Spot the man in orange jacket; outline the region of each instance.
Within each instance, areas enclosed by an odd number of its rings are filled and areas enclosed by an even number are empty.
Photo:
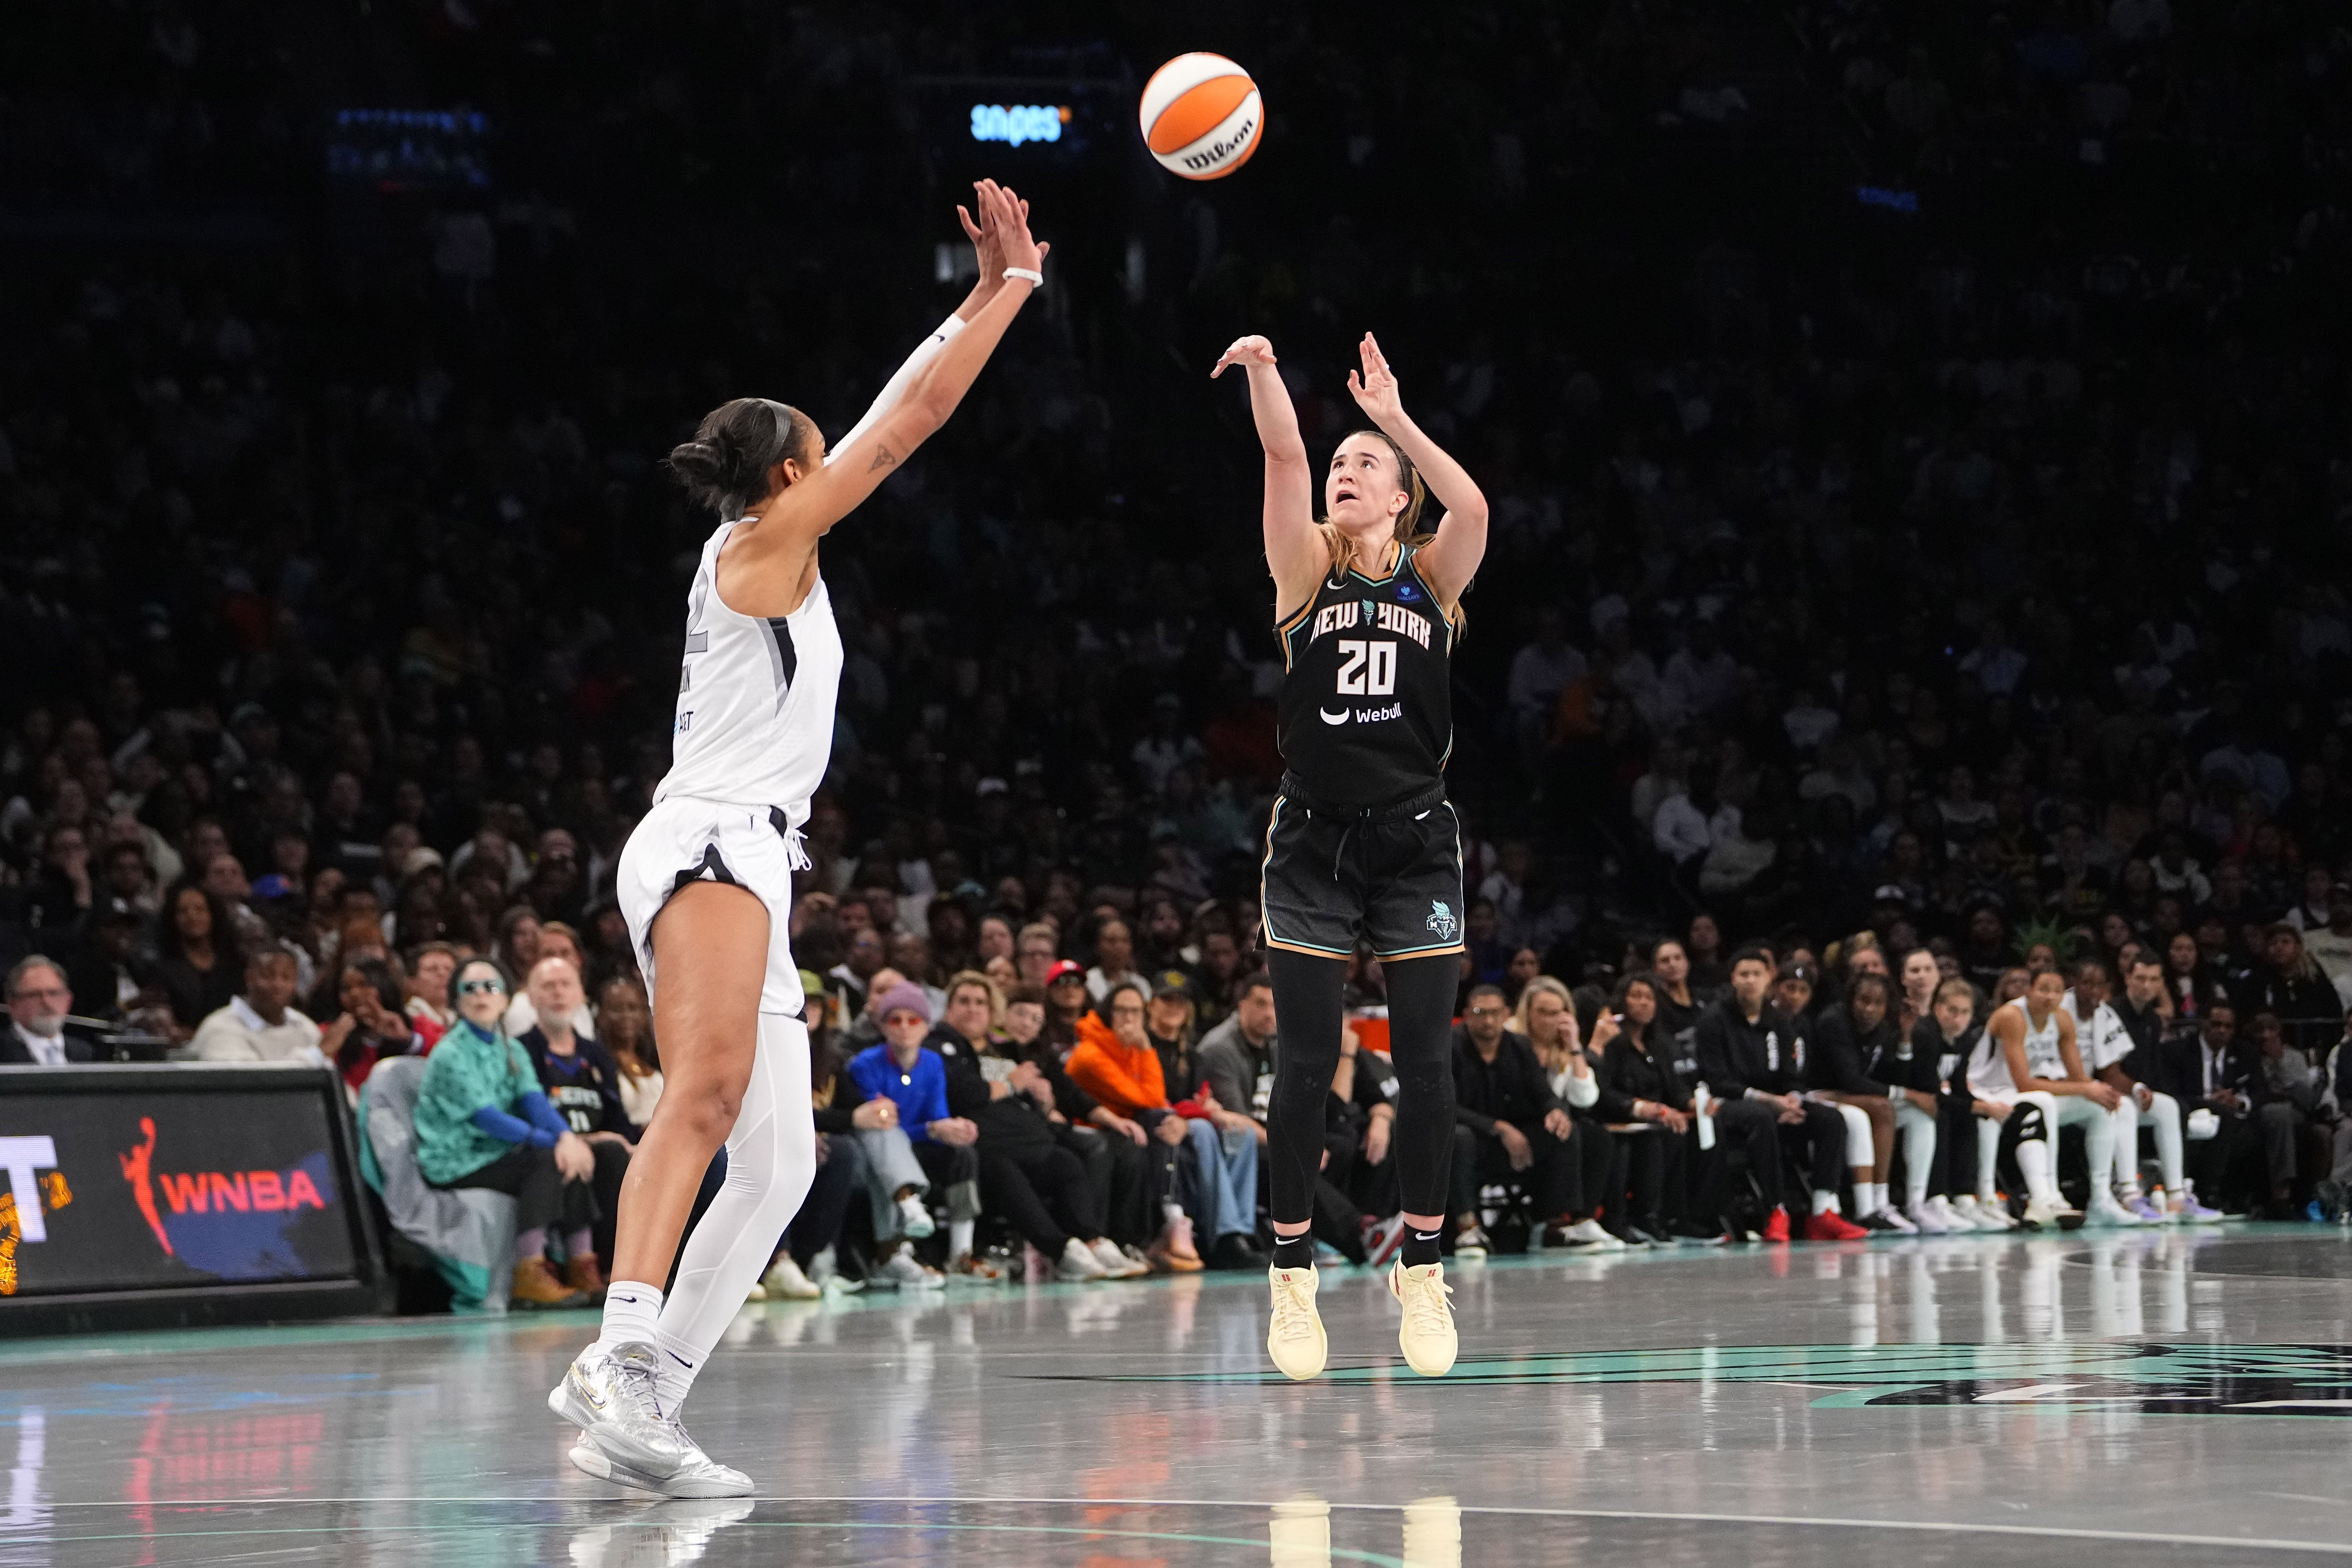
[[[1202,1227],[1212,1238],[1210,1262],[1220,1268],[1265,1268],[1267,1256],[1257,1247],[1257,1142],[1252,1134],[1222,1132],[1211,1117],[1219,1108],[1203,1085],[1180,1107],[1171,1104],[1160,1065],[1145,1029],[1146,1002],[1140,984],[1123,982],[1108,992],[1099,1012],[1082,1016],[1077,1022],[1078,1041],[1065,1066],[1071,1079],[1099,1102],[1149,1127],[1164,1144],[1187,1149],[1193,1165]]]

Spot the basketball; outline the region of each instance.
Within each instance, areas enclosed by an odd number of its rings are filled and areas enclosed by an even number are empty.
[[[1255,82],[1238,64],[1217,54],[1193,51],[1168,60],[1148,81],[1141,98],[1139,123],[1152,156],[1167,170],[1185,179],[1202,181],[1224,177],[1249,161],[1260,140],[1263,122],[1262,99]]]

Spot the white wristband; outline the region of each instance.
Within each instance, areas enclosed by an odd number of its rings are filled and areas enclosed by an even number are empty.
[[[1042,271],[1037,269],[1016,267],[1008,267],[1003,269],[1003,278],[1007,280],[1017,279],[1026,280],[1034,286],[1041,286],[1044,280]]]

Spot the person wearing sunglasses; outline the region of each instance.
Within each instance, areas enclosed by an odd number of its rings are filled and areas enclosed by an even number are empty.
[[[593,1269],[594,1153],[549,1101],[526,1049],[505,1033],[501,1021],[509,1004],[510,984],[495,961],[476,957],[458,966],[450,984],[458,1016],[429,1058],[415,1115],[418,1163],[426,1182],[438,1188],[483,1188],[507,1193],[517,1198],[517,1245],[511,1297],[520,1307],[550,1308],[585,1305],[588,1292],[558,1277],[545,1258],[550,1228],[559,1227],[575,1277]]]

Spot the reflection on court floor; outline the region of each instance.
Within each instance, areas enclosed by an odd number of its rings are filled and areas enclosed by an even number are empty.
[[[2352,1244],[2336,1228],[2248,1226],[1501,1260],[1454,1271],[1465,1355],[1451,1378],[1421,1380],[1398,1363],[1393,1304],[1373,1277],[1339,1271],[1323,1287],[1334,1369],[1306,1386],[1271,1375],[1263,1360],[1263,1281],[1220,1274],[1139,1284],[855,1296],[748,1308],[692,1411],[698,1437],[755,1476],[759,1497],[720,1503],[658,1503],[618,1494],[565,1467],[566,1437],[538,1404],[588,1320],[413,1321],[15,1342],[0,1347],[0,1565],[540,1563],[593,1568],[695,1563],[1154,1564],[1530,1564],[1599,1560],[1788,1564],[2222,1562],[2352,1551],[2332,1418],[2352,1410]]]

